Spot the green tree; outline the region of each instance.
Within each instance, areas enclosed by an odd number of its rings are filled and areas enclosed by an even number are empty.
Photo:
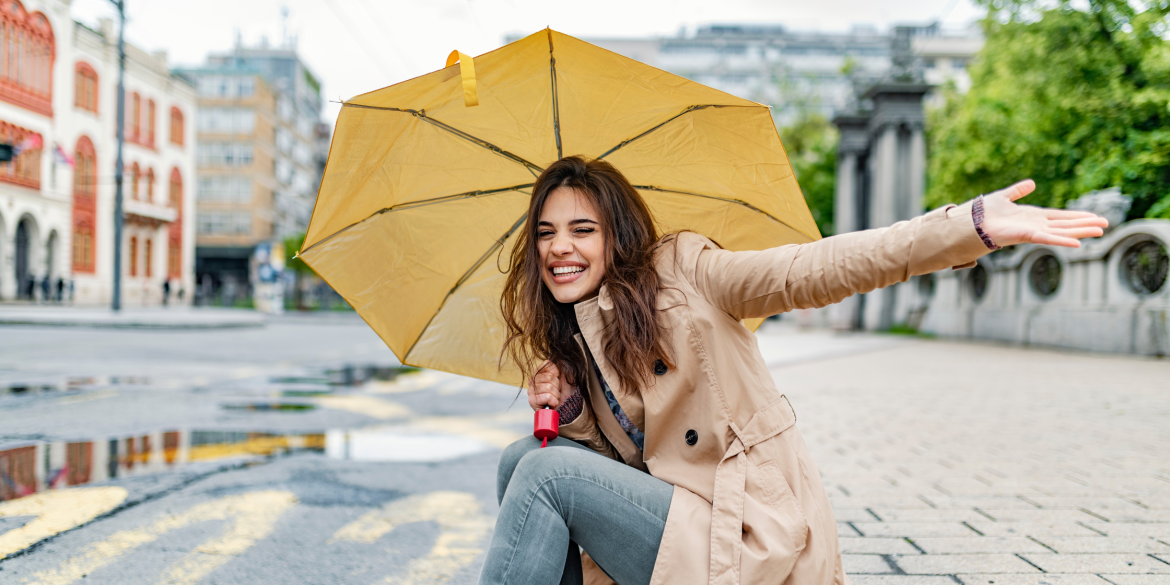
[[[296,310],[307,310],[308,308],[305,304],[302,290],[303,276],[315,274],[313,270],[298,257],[296,256],[303,245],[306,233],[302,233],[284,238],[283,243],[286,256],[286,269],[294,271],[295,277],[294,301]]]
[[[828,120],[819,114],[804,112],[790,125],[780,128],[781,139],[807,204],[823,237],[833,235],[836,159],[838,133]]]
[[[972,88],[965,96],[949,90],[945,105],[929,114],[930,155],[927,202],[931,206],[966,199],[1024,178],[1036,179],[1038,192],[1028,198],[1028,203],[1061,207],[1087,191],[1116,186],[1135,199],[1129,217],[1170,217],[1170,46],[1165,39],[1170,4],[1132,5],[1125,0],[1089,0],[1088,6],[1066,0],[1039,2],[1032,0],[982,0],[989,13],[983,24],[987,43],[971,67]]]

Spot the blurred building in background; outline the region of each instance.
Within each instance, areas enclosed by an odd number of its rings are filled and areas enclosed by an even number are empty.
[[[231,304],[271,285],[279,290],[283,253],[280,242],[307,229],[321,175],[320,146],[321,84],[298,56],[294,41],[285,40],[280,47],[268,48],[266,40],[254,49],[238,45],[230,52],[210,55],[203,67],[175,70],[198,87],[200,111],[194,128],[199,141],[197,183],[198,194],[196,266],[200,299]]]
[[[856,26],[847,33],[794,30],[779,24],[711,24],[697,28],[693,34],[653,38],[588,38],[584,40],[623,55],[743,98],[774,106],[774,116],[782,126],[801,114],[814,111],[829,119],[852,104],[856,86],[884,76],[892,66],[891,41],[895,31],[881,32],[873,26]],[[912,31],[912,49],[924,68],[925,82],[937,86],[952,82],[962,92],[971,85],[966,66],[983,45],[983,39],[977,28],[944,29],[936,23],[924,26],[903,27]]]
[[[0,298],[102,305],[111,301],[114,254],[114,215],[118,66],[117,29],[107,20],[95,31],[71,20],[68,0],[11,0],[0,5],[0,142],[13,147],[12,160],[0,163]],[[166,53],[151,54],[127,44],[124,169],[123,300],[128,307],[189,301],[193,284],[194,206],[188,190],[195,171],[193,146],[185,124],[195,115],[195,88],[169,73]]]

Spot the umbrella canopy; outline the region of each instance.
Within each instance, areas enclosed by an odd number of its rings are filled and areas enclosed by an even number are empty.
[[[342,105],[315,208],[300,257],[354,307],[403,363],[513,384],[520,382],[516,369],[497,367],[505,330],[499,306],[507,260],[519,229],[524,225],[533,183],[544,167],[569,154],[605,159],[625,174],[646,200],[663,234],[686,229],[708,236],[730,250],[747,250],[814,241],[820,236],[795,179],[768,108],[642,64],[558,32],[547,29],[475,58],[453,53],[447,68],[350,99]]]

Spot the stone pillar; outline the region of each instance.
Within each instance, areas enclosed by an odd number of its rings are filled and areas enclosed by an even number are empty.
[[[909,170],[910,174],[908,178],[911,217],[919,215],[925,211],[924,205],[926,165],[926,148],[923,125],[918,123],[910,126]]]
[[[837,116],[832,122],[839,130],[838,154],[834,214],[834,232],[838,234],[865,229],[867,225],[868,194],[867,183],[869,140],[868,129],[869,115],[848,114]],[[832,328],[840,330],[852,330],[860,327],[860,297],[852,296],[828,308],[829,322]]]

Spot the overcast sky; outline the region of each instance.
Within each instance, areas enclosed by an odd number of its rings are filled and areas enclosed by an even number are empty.
[[[474,56],[497,48],[508,33],[531,33],[546,27],[579,37],[628,37],[677,34],[681,28],[716,22],[777,22],[794,29],[847,31],[853,24],[871,24],[883,29],[895,23],[925,23],[941,19],[945,26],[962,27],[982,15],[970,0],[772,0],[590,0],[586,3],[545,0],[243,0],[126,0],[128,41],[148,51],[167,50],[172,65],[199,65],[207,53],[230,50],[238,33],[246,45],[256,45],[265,35],[273,45],[282,40],[281,7],[288,8],[287,31],[297,37],[301,57],[322,82],[326,100],[337,101],[441,68],[453,48]],[[116,17],[110,0],[73,0],[73,18],[95,27],[99,17]],[[340,106],[328,103],[325,114],[331,124]]]

